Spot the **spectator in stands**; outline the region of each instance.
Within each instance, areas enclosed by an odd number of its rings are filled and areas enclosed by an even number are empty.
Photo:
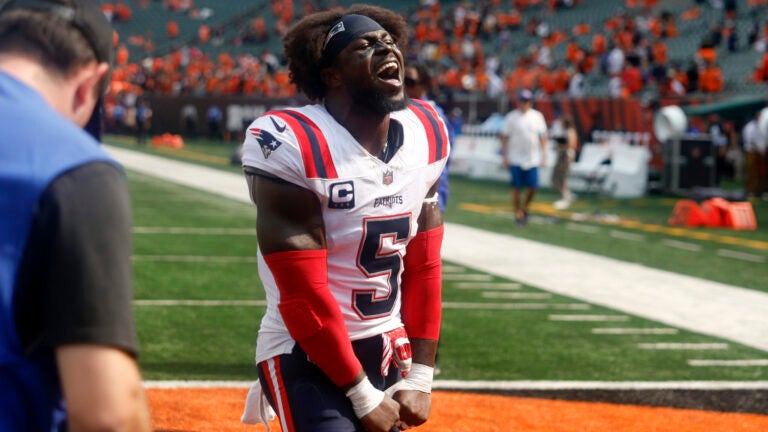
[[[553,136],[556,146],[556,160],[552,175],[552,185],[560,194],[560,199],[554,203],[554,207],[559,210],[567,209],[570,205],[572,200],[572,195],[568,185],[568,180],[570,165],[575,161],[576,153],[578,149],[578,134],[571,116],[567,115],[562,115],[562,130],[558,135]]]
[[[509,170],[511,178],[511,201],[515,214],[517,225],[527,225],[529,208],[539,187],[538,168],[546,166],[547,160],[547,125],[542,113],[533,108],[533,93],[528,89],[523,89],[517,95],[517,108],[506,115],[504,120],[500,137],[502,160],[504,167]],[[522,189],[526,189],[526,193],[522,200],[520,196]]]
[[[700,71],[699,80],[699,86],[701,91],[705,93],[717,93],[722,91],[724,86],[724,79],[722,71],[715,61],[707,61],[705,67]]]

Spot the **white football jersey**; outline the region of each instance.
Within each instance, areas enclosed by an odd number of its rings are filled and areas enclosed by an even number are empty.
[[[446,127],[433,107],[426,102],[413,100],[408,108],[391,114],[391,120],[402,125],[402,144],[388,163],[367,152],[327,111],[322,104],[267,112],[252,123],[246,132],[242,165],[256,168],[315,192],[322,207],[328,252],[328,280],[330,289],[339,305],[352,341],[366,338],[400,327],[400,285],[406,246],[417,231],[417,220],[429,188],[438,180],[449,154],[449,141]],[[259,274],[265,288],[268,306],[259,331],[256,358],[257,362],[291,351],[294,345],[278,309],[279,290],[259,250],[258,257]]]

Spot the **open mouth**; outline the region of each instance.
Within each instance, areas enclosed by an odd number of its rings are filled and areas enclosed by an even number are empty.
[[[400,73],[400,69],[398,63],[394,61],[388,61],[380,66],[376,71],[376,77],[381,80],[393,85],[401,85]]]

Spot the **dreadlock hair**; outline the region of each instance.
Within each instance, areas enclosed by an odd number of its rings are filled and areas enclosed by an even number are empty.
[[[325,67],[321,62],[322,48],[326,35],[332,26],[343,16],[349,14],[357,14],[367,16],[380,24],[384,29],[388,31],[400,49],[403,50],[407,44],[408,29],[405,21],[399,14],[387,9],[370,5],[356,4],[343,11],[336,10],[322,11],[308,15],[293,25],[283,38],[284,51],[288,64],[291,82],[313,102],[322,101],[327,91],[327,86],[322,80],[320,71]]]

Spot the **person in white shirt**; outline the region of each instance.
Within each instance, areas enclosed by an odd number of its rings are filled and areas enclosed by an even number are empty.
[[[758,196],[766,192],[766,187],[768,184],[768,167],[766,157],[766,151],[767,143],[766,139],[759,130],[759,126],[758,120],[760,112],[758,111],[752,120],[746,124],[742,130],[742,136],[746,158],[746,173],[745,190],[749,195]]]
[[[541,112],[533,108],[533,95],[531,91],[523,88],[518,95],[518,107],[505,116],[500,137],[501,145],[502,160],[505,168],[509,170],[511,175],[511,200],[515,213],[517,223],[524,226],[527,222],[529,205],[533,200],[539,186],[538,167],[546,167],[547,125],[544,117]],[[520,194],[522,188],[527,188],[525,196],[521,201]]]

